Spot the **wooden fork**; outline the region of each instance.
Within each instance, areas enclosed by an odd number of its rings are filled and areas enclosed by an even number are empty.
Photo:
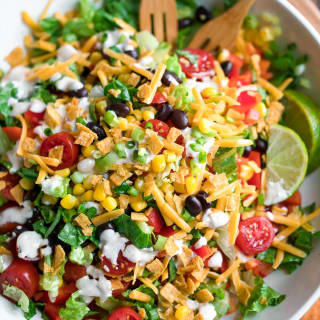
[[[155,35],[159,41],[166,41],[173,45],[175,45],[177,39],[178,29],[177,10],[175,0],[142,0],[140,5],[139,16],[140,29],[149,31]]]
[[[239,0],[237,4],[220,16],[207,22],[195,35],[193,39],[188,46],[190,48],[200,48],[204,49],[208,51],[212,51],[218,47],[229,49],[233,48],[242,25],[245,17],[255,1],[256,0]]]

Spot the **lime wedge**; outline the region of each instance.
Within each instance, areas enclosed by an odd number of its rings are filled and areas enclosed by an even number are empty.
[[[309,158],[308,173],[310,173],[320,166],[320,107],[307,95],[301,92],[293,90],[288,90],[284,93],[287,99],[285,103],[286,108],[283,116],[284,124],[298,133],[304,142],[308,150]]]
[[[308,153],[305,145],[301,138],[292,130],[286,127],[278,125],[273,125],[270,129],[269,145],[267,152],[267,180],[265,200],[265,205],[270,205],[284,201],[292,195],[298,188],[303,181],[306,174],[308,163]]]

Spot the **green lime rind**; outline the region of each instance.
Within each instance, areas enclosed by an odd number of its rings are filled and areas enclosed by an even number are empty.
[[[297,132],[304,142],[308,150],[309,157],[308,174],[320,167],[320,108],[314,100],[304,93],[294,90],[286,90],[285,93],[287,100],[285,104],[286,108],[283,117],[283,121],[285,125]]]
[[[299,187],[302,183],[306,174],[308,166],[308,151],[303,141],[297,133],[291,129],[280,125],[273,125],[270,129],[269,144],[267,152],[267,181],[266,188],[265,205],[272,205],[283,201],[290,197]]]

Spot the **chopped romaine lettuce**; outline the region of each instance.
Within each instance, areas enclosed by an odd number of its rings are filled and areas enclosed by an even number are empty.
[[[40,280],[39,283],[43,290],[44,290],[48,291],[49,297],[53,302],[58,295],[59,288],[61,281],[61,280],[58,275],[57,275],[50,273],[45,273],[44,275],[40,276]]]
[[[8,83],[4,86],[0,88],[0,113],[4,119],[6,127],[7,126],[12,126],[15,119],[11,116],[11,112],[12,108],[9,104],[8,102],[10,98],[16,98],[17,94],[17,90],[12,83]]]
[[[17,303],[21,308],[24,312],[29,312],[29,299],[27,295],[26,295],[24,291],[12,285],[3,285],[3,295],[17,302]]]
[[[77,247],[81,245],[87,238],[78,227],[75,226],[71,223],[66,223],[62,230],[60,232],[58,236],[59,239],[73,247]]]
[[[176,102],[175,107],[179,109],[184,108],[182,109],[187,109],[189,108],[191,103],[194,102],[194,97],[192,93],[192,90],[184,84],[179,84],[174,90],[172,94],[176,99]]]
[[[0,126],[0,156],[5,155],[7,151],[8,151],[13,147],[13,143],[9,138],[3,131]],[[1,105],[0,107],[1,109]],[[0,112],[1,114],[1,110]]]
[[[76,291],[76,292],[72,294],[70,298],[67,300],[65,308],[60,309],[59,313],[62,319],[75,320],[81,320],[87,315],[90,310],[85,303],[80,295],[79,291]]]
[[[159,43],[156,37],[148,31],[144,30],[146,31],[142,31],[136,34],[136,40],[138,44],[139,47],[148,50],[155,50],[159,45]]]
[[[81,246],[77,247],[72,247],[72,249],[69,256],[70,261],[77,264],[81,265],[85,265],[88,266],[92,263],[93,259],[93,254],[85,251]]]
[[[186,77],[183,71],[182,70],[181,66],[179,62],[178,57],[177,55],[173,55],[168,58],[166,63],[167,69],[167,70],[172,72],[176,74],[181,80],[184,80]]]

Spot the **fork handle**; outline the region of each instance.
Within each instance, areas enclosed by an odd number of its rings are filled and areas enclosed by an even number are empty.
[[[310,0],[288,0],[296,9],[300,11],[305,18],[311,23],[316,30],[320,33],[320,11],[316,4]]]

